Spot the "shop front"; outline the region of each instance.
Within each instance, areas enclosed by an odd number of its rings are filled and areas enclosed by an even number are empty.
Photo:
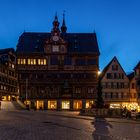
[[[121,103],[110,103],[110,108],[113,109],[121,109],[122,107]]]
[[[49,100],[48,103],[48,109],[54,110],[57,109],[57,101],[55,100]]]
[[[139,106],[137,102],[123,102],[119,103],[110,103],[110,108],[115,109],[121,109],[125,108],[129,110],[139,110]]]
[[[36,109],[39,110],[43,110],[44,108],[44,101],[42,100],[37,100],[36,103]]]
[[[94,103],[94,101],[92,100],[86,100],[86,109],[90,108],[88,109],[92,108],[92,107]]]
[[[69,100],[65,100],[61,102],[61,104],[62,110],[69,110],[70,108],[70,101]]]
[[[78,110],[82,109],[82,100],[74,100],[73,104],[73,108],[74,110]]]
[[[122,104],[122,108],[126,107],[128,110],[138,110],[139,107],[137,102],[128,102],[130,103],[125,102],[123,103]]]
[[[25,100],[24,103],[26,107],[26,109],[31,109],[31,101],[29,100]]]

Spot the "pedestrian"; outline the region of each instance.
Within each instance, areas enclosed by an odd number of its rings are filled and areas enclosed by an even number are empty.
[[[125,118],[127,117],[127,110],[125,106],[122,111],[122,117]]]

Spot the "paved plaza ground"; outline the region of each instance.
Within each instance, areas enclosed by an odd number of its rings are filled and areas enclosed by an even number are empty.
[[[78,116],[78,112],[54,111],[39,111],[29,110],[31,111],[17,109],[12,103],[8,103],[4,102],[2,104],[2,108],[0,111],[0,140],[140,140],[140,121],[134,120],[121,119],[109,118],[97,118],[82,116]]]

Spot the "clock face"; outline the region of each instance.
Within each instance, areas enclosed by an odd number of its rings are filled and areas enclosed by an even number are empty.
[[[53,41],[58,41],[59,39],[59,37],[57,36],[53,36],[52,40],[53,38]]]

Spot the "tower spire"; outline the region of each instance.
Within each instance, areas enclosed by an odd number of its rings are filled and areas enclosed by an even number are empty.
[[[52,33],[59,33],[60,32],[59,28],[59,24],[58,19],[57,12],[56,12],[53,23]]]
[[[57,12],[55,14],[55,21],[58,21]]]
[[[67,29],[65,22],[65,10],[63,13],[63,20],[61,28],[61,31],[62,33],[66,33]]]

